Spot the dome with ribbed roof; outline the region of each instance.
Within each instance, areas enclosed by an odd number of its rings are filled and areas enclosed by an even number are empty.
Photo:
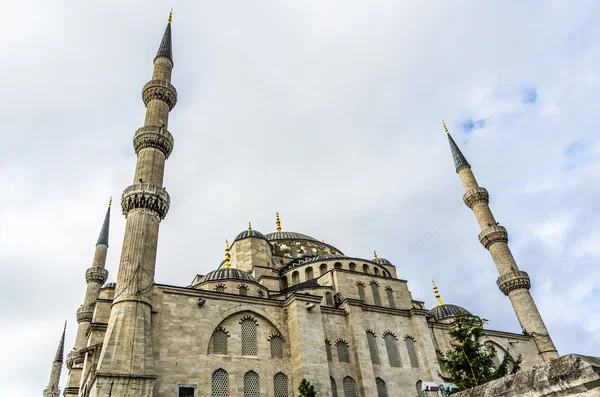
[[[103,285],[102,289],[107,288],[116,288],[116,283],[114,282],[107,282],[107,283]]]
[[[374,259],[371,261],[381,265],[392,265],[392,263],[388,260],[387,259],[378,257]]]
[[[277,232],[269,233],[265,236],[267,240],[271,241],[274,240],[307,240],[312,241],[319,242],[319,240],[307,235],[301,233],[293,232],[285,232]]]
[[[245,230],[238,234],[234,240],[234,242],[240,240],[251,237],[265,239],[265,236],[260,232],[256,230],[252,229],[253,230]]]
[[[255,278],[246,272],[235,268],[221,268],[208,273],[200,279],[199,283],[210,281],[227,280],[240,280],[247,281],[256,282]]]
[[[428,311],[428,314],[437,320],[443,319],[456,316],[456,315],[461,314],[471,315],[471,313],[465,309],[459,306],[451,304],[443,304],[435,307]]]

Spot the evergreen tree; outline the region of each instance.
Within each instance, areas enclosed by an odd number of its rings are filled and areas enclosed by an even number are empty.
[[[497,353],[493,346],[486,346],[481,340],[484,335],[484,330],[483,326],[487,320],[467,315],[461,314],[455,317],[455,322],[450,326],[449,333],[453,340],[452,345],[453,349],[449,351],[438,361],[448,375],[442,377],[445,381],[454,383],[462,390],[468,389],[516,372],[520,369],[521,357],[513,361],[507,353],[498,368],[494,368],[494,359],[497,358]]]
[[[299,397],[315,397],[318,395],[315,391],[314,386],[309,383],[306,379],[302,379],[300,386],[299,384],[299,390],[300,394]]]

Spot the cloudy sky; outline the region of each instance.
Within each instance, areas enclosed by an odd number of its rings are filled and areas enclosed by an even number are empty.
[[[455,172],[441,122],[444,118],[481,184],[490,191],[492,211],[510,233],[510,245],[518,263],[532,277],[532,293],[560,353],[600,354],[600,244],[600,141],[598,137],[600,77],[600,3],[596,1],[497,2],[469,1],[314,1],[109,1],[95,2],[20,0],[3,5],[0,114],[4,149],[0,161],[0,338],[4,344],[0,368],[0,395],[39,396],[45,386],[64,320],[68,320],[67,351],[73,346],[76,329],[75,312],[85,292],[84,271],[89,267],[109,196],[117,197],[132,182],[135,160],[131,137],[145,119],[140,90],[149,77],[170,6],[174,8],[174,83],[180,95],[169,125],[176,147],[166,166],[165,185],[172,198],[171,210],[161,225],[156,282],[183,285],[216,267],[223,258],[223,239],[233,237],[250,222],[264,234],[274,230],[274,212],[280,211],[284,229],[306,233],[334,245],[349,255],[370,258],[374,249],[397,266],[399,278],[407,279],[414,298],[435,305],[431,282],[434,277],[445,302],[458,304],[489,320],[491,329],[521,332],[509,301],[496,287],[497,272],[488,252],[477,241],[478,225],[471,211],[462,203],[463,189]],[[116,205],[113,212],[108,263],[109,281],[115,280],[125,223]]]

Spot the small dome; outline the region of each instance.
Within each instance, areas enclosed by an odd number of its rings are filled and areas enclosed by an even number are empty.
[[[437,320],[440,320],[446,318],[455,316],[461,314],[471,315],[471,313],[465,309],[459,306],[451,304],[442,304],[444,305],[439,305],[435,307],[428,311],[428,314]]]
[[[307,235],[301,233],[293,232],[272,232],[274,233],[269,233],[265,236],[267,240],[271,241],[272,240],[306,240],[319,242],[319,240]]]
[[[238,234],[234,240],[234,242],[240,240],[247,238],[253,237],[258,238],[265,239],[265,237],[263,234],[256,230],[245,230]]]
[[[392,265],[392,263],[388,260],[384,258],[379,257],[374,259],[371,261],[381,265]]]
[[[116,288],[116,283],[114,282],[107,282],[107,283],[103,285],[102,289],[109,288]]]
[[[222,268],[217,270],[210,272],[201,278],[199,282],[200,283],[208,281],[227,280],[241,280],[245,281],[256,282],[256,280],[251,275],[244,271],[238,269],[232,268]]]

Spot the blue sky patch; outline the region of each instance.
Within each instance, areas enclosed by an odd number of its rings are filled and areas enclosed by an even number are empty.
[[[579,140],[571,142],[564,150],[564,155],[570,158],[576,157],[581,154],[585,152],[588,147],[588,142],[587,142]]]
[[[538,95],[537,90],[538,89],[532,88],[528,89],[526,89],[524,94],[523,97],[523,103],[528,104],[534,104],[537,100]]]
[[[462,127],[464,132],[467,133],[471,132],[472,130],[482,128],[485,124],[485,119],[473,120],[474,119],[469,119],[462,123]]]

